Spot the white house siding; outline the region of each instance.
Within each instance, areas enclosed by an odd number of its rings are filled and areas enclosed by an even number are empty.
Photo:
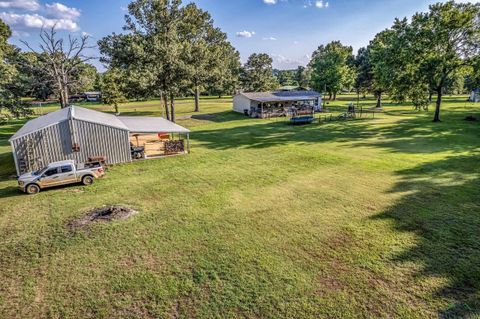
[[[250,110],[252,102],[251,100],[241,94],[239,94],[235,96],[233,100],[233,110],[236,112],[244,114],[244,110]]]

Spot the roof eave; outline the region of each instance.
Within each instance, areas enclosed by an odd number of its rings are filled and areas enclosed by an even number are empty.
[[[182,131],[171,131],[167,130],[157,131],[146,131],[130,130],[128,131],[132,134],[149,134],[166,133],[190,133],[191,131],[187,129],[188,130]]]
[[[7,141],[12,142],[16,140],[34,133],[51,127],[67,121],[69,120],[67,119],[60,121],[50,124],[39,129],[34,131],[30,132],[17,136],[14,135]]]

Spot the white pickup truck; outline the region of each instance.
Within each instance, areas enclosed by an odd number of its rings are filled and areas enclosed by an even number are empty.
[[[105,174],[104,169],[100,163],[92,163],[88,164],[82,169],[78,169],[73,160],[69,160],[65,161],[57,162],[52,163],[40,170],[22,175],[18,178],[18,185],[22,191],[28,194],[35,194],[46,188],[82,182],[85,185],[89,185],[93,184],[95,178],[99,178]]]

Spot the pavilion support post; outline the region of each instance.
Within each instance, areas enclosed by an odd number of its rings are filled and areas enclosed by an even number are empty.
[[[190,144],[189,133],[187,133],[187,154],[190,154]]]

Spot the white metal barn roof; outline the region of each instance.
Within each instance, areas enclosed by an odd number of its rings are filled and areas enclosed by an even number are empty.
[[[117,128],[137,133],[153,133],[157,132],[174,133],[186,133],[190,132],[188,129],[162,118],[146,117],[119,117],[106,113],[97,111],[75,106],[72,106],[44,115],[29,121],[18,131],[10,138],[10,141],[14,140],[34,132],[59,123],[65,121],[73,119],[94,123]]]
[[[128,127],[124,125],[124,123],[118,119],[115,115],[97,111],[80,107],[75,106],[71,106],[70,109],[71,119],[81,120],[83,121],[95,123],[122,129],[128,130]]]
[[[313,91],[278,91],[274,92],[263,92],[243,93],[239,93],[251,100],[264,103],[273,102],[287,102],[291,101],[312,100],[319,98],[321,95],[320,93]]]

